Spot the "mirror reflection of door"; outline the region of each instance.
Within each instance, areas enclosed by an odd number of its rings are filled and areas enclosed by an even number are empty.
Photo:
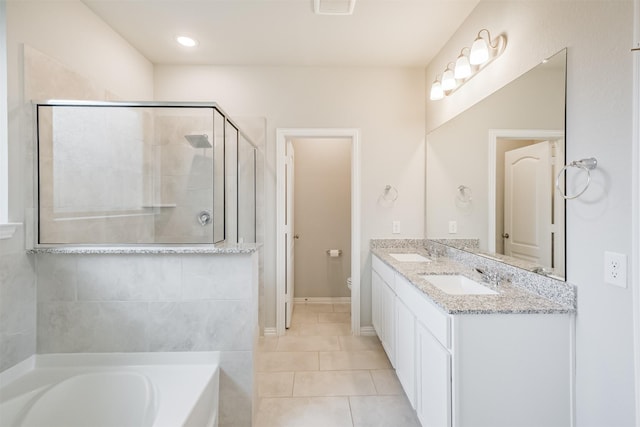
[[[516,141],[503,141],[504,153],[504,182],[503,197],[497,200],[504,205],[496,212],[503,212],[503,219],[497,223],[496,248],[497,252],[538,265],[553,273],[563,272],[564,245],[559,239],[557,231],[564,219],[563,205],[556,203],[554,187],[556,165],[563,163],[563,157],[560,152],[558,141],[548,141],[518,140]]]

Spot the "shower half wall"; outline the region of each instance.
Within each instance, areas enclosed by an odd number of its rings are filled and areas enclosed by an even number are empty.
[[[37,175],[38,189],[35,202],[38,214],[34,245],[87,244],[200,244],[256,242],[255,194],[256,164],[256,149],[250,141],[215,103],[141,103],[56,101],[35,103],[37,123]]]

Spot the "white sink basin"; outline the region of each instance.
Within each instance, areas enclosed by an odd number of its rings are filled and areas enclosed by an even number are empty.
[[[431,260],[419,254],[415,253],[389,253],[390,256],[398,261],[403,262],[430,262]]]
[[[497,294],[499,293],[473,280],[461,275],[425,275],[427,274],[419,276],[421,277],[445,293],[455,295],[486,295]]]

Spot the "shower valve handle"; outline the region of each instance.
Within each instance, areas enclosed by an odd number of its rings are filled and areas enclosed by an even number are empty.
[[[212,214],[211,212],[207,210],[202,210],[204,211],[199,212],[197,216],[197,218],[201,226],[205,226],[212,222]]]

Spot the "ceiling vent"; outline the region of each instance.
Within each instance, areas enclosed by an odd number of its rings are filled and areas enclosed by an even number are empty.
[[[320,15],[352,15],[354,10],[356,0],[314,0],[314,13]]]

